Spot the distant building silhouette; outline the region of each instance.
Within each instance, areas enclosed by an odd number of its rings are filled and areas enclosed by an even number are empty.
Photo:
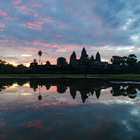
[[[92,55],[90,59],[90,61],[94,61],[94,56]]]
[[[97,99],[99,99],[101,90],[99,89],[95,90],[95,91]]]
[[[73,62],[76,61],[76,54],[74,50],[70,57],[70,64],[71,66]]]
[[[80,60],[82,57],[83,56],[87,54],[85,48],[83,47],[81,54]]]
[[[94,61],[98,62],[101,62],[100,53],[98,51],[96,55],[96,60]]]
[[[49,61],[46,61],[46,65],[51,65]]]
[[[66,59],[63,57],[59,57],[57,60],[57,65],[58,65],[62,66],[66,64]]]
[[[73,99],[75,99],[76,95],[76,90],[72,87],[70,85],[70,93]]]
[[[36,62],[36,58],[31,64],[30,62],[30,68],[31,72],[36,73],[64,73],[68,71],[69,72],[75,73],[84,72],[82,69],[86,66],[81,63],[81,58],[86,55],[88,55],[85,48],[83,46],[83,50],[82,48],[80,59],[78,59],[76,58],[76,54],[74,50],[70,56],[70,59],[69,64],[67,63],[65,58],[63,57],[59,57],[57,60],[57,65],[51,65],[49,61],[47,61],[45,65],[38,65],[37,60]],[[90,72],[94,71],[92,69],[94,68],[97,72],[98,70],[97,66],[98,67],[100,65],[108,65],[108,63],[106,62],[101,62],[101,57],[99,52],[96,53],[96,56],[95,60],[93,55],[91,55],[90,59],[90,63],[85,67],[89,67],[85,70]],[[90,66],[88,65],[92,64],[92,66]],[[101,66],[102,68],[104,67],[102,66]]]

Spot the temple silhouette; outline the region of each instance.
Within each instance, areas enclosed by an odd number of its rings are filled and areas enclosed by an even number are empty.
[[[55,65],[50,65],[52,64],[48,61],[46,61],[46,64],[42,65],[43,64],[39,65],[36,60],[35,58],[34,61],[35,62],[30,63],[30,68],[31,72],[36,73],[84,73],[86,71],[88,73],[92,73],[94,68],[94,73],[96,69],[96,71],[99,71],[99,66],[100,64],[100,68],[105,68],[108,64],[107,62],[103,62],[101,61],[101,57],[99,52],[96,53],[96,57],[94,58],[93,54],[89,59],[89,57],[86,59],[90,61],[85,65],[85,62],[84,64],[82,60],[85,56],[89,56],[88,55],[85,48],[83,46],[83,49],[82,49],[80,58],[78,60],[75,52],[74,50],[72,54],[71,53],[69,64],[64,57],[59,57],[57,60],[57,64]]]
[[[47,91],[48,90],[49,90],[51,86],[56,86],[57,88],[57,93],[62,94],[64,94],[68,88],[73,101],[76,97],[78,91],[80,93],[82,102],[85,103],[85,101],[90,97],[88,96],[92,96],[96,97],[97,101],[100,98],[101,94],[101,90],[104,89],[104,90],[110,88],[111,86],[110,94],[111,92],[111,95],[116,97],[119,96],[126,96],[131,99],[132,99],[136,98],[137,94],[137,91],[140,91],[139,84],[131,84],[121,83],[123,84],[111,83],[111,82],[107,80],[97,79],[35,79],[37,80],[31,79],[30,82],[30,88],[31,88],[35,91],[39,88],[43,86],[45,86]],[[40,100],[42,99],[40,95],[40,88],[39,90],[39,94],[38,99]]]

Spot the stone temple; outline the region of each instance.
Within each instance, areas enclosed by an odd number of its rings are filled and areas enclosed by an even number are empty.
[[[34,59],[34,62],[30,63],[30,68],[31,72],[36,73],[63,73],[67,71],[74,73],[73,72],[75,71],[80,73],[81,72],[81,68],[84,67],[81,60],[85,55],[88,56],[88,55],[85,48],[83,46],[83,49],[82,49],[80,58],[78,60],[75,52],[74,50],[72,54],[71,54],[69,63],[67,63],[66,59],[63,57],[59,57],[57,60],[57,65],[51,65],[49,61],[46,61],[46,64],[42,65],[38,65],[38,64],[35,60],[37,59]],[[95,59],[93,55],[91,55],[90,60],[90,64],[98,65],[101,64],[106,63],[108,62],[101,62],[101,57],[99,51],[98,53],[97,51]],[[92,66],[88,66],[88,69],[92,69],[90,67]]]
[[[74,50],[70,57],[70,62],[69,63],[71,66],[73,62],[74,63],[77,59],[79,62],[84,55],[88,55],[85,48],[83,47],[81,54],[80,59],[78,59],[76,58],[76,54]],[[92,61],[96,63],[100,63],[101,61],[100,53],[98,52],[97,51],[96,58],[95,60],[93,54],[90,58],[90,61]]]

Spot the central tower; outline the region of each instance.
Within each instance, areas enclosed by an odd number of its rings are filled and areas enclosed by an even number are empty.
[[[81,54],[80,60],[82,57],[83,56],[87,54],[85,48],[83,47]]]

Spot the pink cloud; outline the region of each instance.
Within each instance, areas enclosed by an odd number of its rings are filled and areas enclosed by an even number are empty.
[[[12,1],[12,4],[16,5],[21,3],[21,0],[16,0],[18,1]]]
[[[5,37],[4,39],[0,39],[0,42],[6,42],[15,43],[17,41],[15,41],[11,38],[7,38]],[[11,48],[12,48],[12,47],[11,46]],[[9,49],[10,49],[10,48],[9,47]]]
[[[37,120],[39,121],[30,121],[24,124],[22,124],[22,126],[31,127],[43,128],[44,126],[42,124],[42,120]],[[36,132],[35,135],[37,135]]]
[[[65,10],[70,10],[68,8],[64,7]]]
[[[26,14],[28,14],[28,12],[23,12]]]
[[[45,20],[47,22],[55,22],[55,20],[51,20],[52,17],[46,16],[48,17],[42,19]]]
[[[0,127],[4,127],[5,126],[5,122],[0,122]]]
[[[68,8],[64,7],[66,13],[67,11],[67,13],[70,12],[77,14],[80,13],[84,13],[80,10],[76,10],[71,8]]]
[[[99,31],[99,29],[95,29],[94,32],[95,33],[91,33],[95,39],[98,35]]]
[[[27,47],[29,48],[24,48],[25,51],[30,50],[32,52],[38,52],[38,49],[30,46]],[[27,41],[26,44],[29,44]],[[21,51],[22,53],[22,50]]]
[[[87,19],[87,17],[85,16],[83,16],[83,19]]]
[[[116,52],[112,53],[113,52],[109,53],[106,53],[106,56],[110,56],[108,57],[111,58],[111,56],[116,56],[114,55],[123,56],[127,56],[131,53],[129,52],[124,52],[120,53],[118,52],[114,53]]]
[[[15,17],[5,16],[4,19],[7,20],[13,20],[18,18]]]
[[[0,23],[0,28],[5,28],[5,24],[4,23]]]
[[[25,26],[27,25],[23,23],[21,25]]]
[[[96,20],[97,19],[93,18],[92,22],[96,22]]]
[[[84,13],[80,10],[79,10],[75,12],[76,14],[79,13]]]
[[[0,42],[8,42],[8,39],[0,39]]]
[[[0,31],[4,31],[4,29],[0,29]]]
[[[40,3],[40,5],[35,3],[30,5],[32,6],[30,7],[35,7],[33,6],[39,7],[43,7]]]
[[[16,8],[25,9],[27,7],[24,5],[20,5],[22,6],[16,6]]]
[[[58,26],[63,29],[65,29],[63,28],[70,26],[67,24],[65,24],[61,26]]]
[[[50,18],[46,18],[42,19],[45,20],[47,22],[51,21],[50,20]]]
[[[32,23],[30,22],[26,22],[26,26],[29,28],[34,28],[34,26],[36,30],[37,29],[42,30],[42,24],[44,24],[44,22],[42,21],[38,22],[34,22]],[[25,27],[25,24],[21,24],[24,25]]]
[[[62,35],[56,35],[56,37],[62,37]]]
[[[50,31],[49,29],[45,29],[45,30]]]
[[[7,14],[8,13],[4,12],[0,9],[0,15],[2,16],[6,16]]]
[[[55,113],[58,115],[62,115],[62,113]]]
[[[67,51],[71,51],[72,53],[73,49],[78,48],[80,47],[82,50],[83,46],[72,44],[68,45],[67,43],[68,48],[65,48],[65,45],[60,45],[52,43],[50,44],[44,43],[39,41],[39,40],[35,40],[31,42],[26,41],[26,45],[30,45],[29,44],[37,46],[35,45],[38,45],[48,47],[48,46],[51,47],[49,46],[53,47],[57,48],[56,47],[60,49],[58,50],[66,49]]]
[[[38,13],[36,12],[37,13],[33,16],[37,17]]]
[[[26,45],[30,45],[28,44],[35,45],[36,46],[37,45],[46,46],[46,47],[51,45],[49,44],[43,43],[37,40],[35,40],[31,42],[27,42],[26,40]]]
[[[1,140],[7,136],[7,134],[1,134],[0,136]]]
[[[36,122],[32,124],[29,123],[26,127],[34,127],[43,128],[42,124],[41,126],[42,123],[38,121],[39,122]]]

